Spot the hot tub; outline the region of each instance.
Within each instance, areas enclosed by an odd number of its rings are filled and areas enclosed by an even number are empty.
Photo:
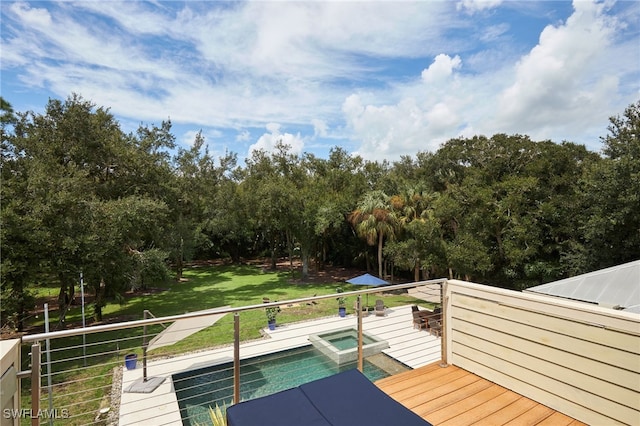
[[[357,360],[358,354],[358,335],[357,330],[350,328],[345,328],[317,334],[309,335],[309,340],[315,348],[339,365]],[[383,350],[389,348],[388,342],[380,339],[370,334],[363,332],[363,358],[380,353]]]

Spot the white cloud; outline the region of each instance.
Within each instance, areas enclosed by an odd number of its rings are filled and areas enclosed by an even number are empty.
[[[314,130],[314,137],[327,137],[328,135],[328,125],[326,121],[319,119],[315,118],[311,120]]]
[[[248,156],[250,157],[253,151],[259,150],[263,150],[267,152],[273,152],[277,144],[280,142],[291,147],[290,148],[289,152],[297,155],[303,153],[304,141],[299,133],[295,135],[288,133],[281,133],[280,129],[281,125],[277,123],[269,123],[265,126],[269,133],[265,133],[253,144],[248,148]]]
[[[253,139],[253,148],[272,149],[278,137],[296,149],[322,147],[329,142],[360,144],[359,152],[371,159],[396,158],[400,155],[435,149],[439,143],[455,136],[517,131],[536,138],[573,139],[583,143],[597,129],[603,134],[609,118],[638,98],[637,9],[622,1],[614,5],[623,12],[609,13],[610,3],[578,1],[571,17],[559,19],[566,10],[541,1],[515,7],[507,1],[467,1],[451,2],[145,2],[41,2],[37,8],[21,2],[0,4],[3,22],[2,47],[3,97],[8,75],[16,74],[15,84],[23,92],[36,92],[64,98],[75,91],[129,122],[159,122],[169,116],[173,123],[206,129],[221,129],[244,148]],[[515,15],[553,22],[542,31],[536,46],[530,35],[513,43],[526,29],[508,21]],[[265,129],[265,133],[256,140],[247,129]]]
[[[541,33],[538,44],[515,65],[513,82],[498,96],[498,107],[494,125],[501,125],[505,130],[549,137],[553,128],[590,126],[602,110],[601,106],[610,103],[611,94],[617,92],[617,83],[615,73],[599,74],[595,64],[601,63],[612,43],[617,22],[603,13],[606,5],[602,3],[575,1],[574,6],[575,11],[564,24],[547,26]]]
[[[237,142],[245,142],[250,140],[250,136],[251,136],[250,132],[247,130],[242,130],[237,134],[236,139]]]
[[[486,43],[489,42],[493,42],[500,39],[503,36],[508,33],[511,27],[508,23],[499,23],[501,24],[493,25],[489,26],[483,29],[482,33],[480,35],[480,40]]]
[[[393,158],[398,158],[402,155],[411,155],[418,151],[433,151],[443,142],[456,133],[456,128],[461,121],[454,110],[455,106],[441,102],[431,106],[421,105],[413,98],[405,98],[397,104],[380,106],[368,105],[363,105],[359,95],[348,96],[343,105],[343,111],[349,127],[355,135],[355,139],[361,141],[361,145],[356,153],[367,159],[378,160]]]
[[[613,45],[618,25],[617,19],[605,13],[608,4],[578,1],[574,3],[575,12],[563,23],[547,26],[540,35],[539,43],[516,62],[502,59],[502,66],[496,60],[488,73],[462,74],[462,58],[440,53],[430,66],[421,73],[420,78],[395,87],[398,99],[393,102],[381,102],[370,94],[356,93],[345,98],[342,110],[353,140],[362,142],[357,152],[369,159],[397,158],[402,154],[437,149],[440,143],[457,136],[470,137],[477,134],[516,133],[529,135],[535,140],[551,139],[557,142],[568,140],[587,144],[592,150],[599,147],[598,136],[605,134],[608,117],[617,113],[637,97],[637,83],[634,93],[622,88],[619,75],[638,75],[638,64],[628,52],[630,45]]]
[[[427,83],[437,83],[451,76],[454,70],[460,68],[462,62],[459,56],[452,58],[445,54],[438,54],[433,63],[426,69],[422,73],[422,80]]]
[[[353,94],[345,99],[342,109],[348,128],[353,133],[353,140],[362,141],[357,153],[367,159],[376,160],[397,158],[401,155],[411,155],[418,151],[431,151],[437,149],[440,144],[450,138],[458,135],[464,123],[461,116],[464,106],[469,103],[465,93],[470,87],[469,82],[460,81],[456,78],[455,71],[461,68],[462,62],[458,55],[452,58],[445,54],[438,54],[428,68],[422,71],[420,79],[407,84],[404,88],[398,88],[398,93],[403,94],[396,104],[375,105],[375,96],[367,93]]]
[[[48,11],[42,8],[32,8],[27,4],[23,2],[16,2],[11,4],[10,10],[20,18],[26,24],[36,27],[48,27],[51,23],[51,17]]]
[[[470,13],[474,13],[480,11],[495,8],[502,4],[503,0],[462,0],[456,4],[457,10],[464,10]]]

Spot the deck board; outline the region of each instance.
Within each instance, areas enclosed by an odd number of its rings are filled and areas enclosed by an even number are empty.
[[[455,366],[442,367],[435,363],[377,381],[376,385],[390,396],[434,425],[563,425],[580,426],[585,424],[460,368]]]

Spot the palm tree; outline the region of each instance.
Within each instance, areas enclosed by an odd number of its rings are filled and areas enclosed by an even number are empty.
[[[397,264],[403,263],[413,269],[415,282],[419,280],[422,265],[428,258],[436,256],[433,252],[438,242],[437,232],[439,227],[434,215],[433,204],[438,194],[424,189],[421,184],[405,187],[400,193],[391,197],[390,201],[392,209],[397,215],[398,220],[403,230],[403,241],[390,248]]]
[[[376,190],[368,192],[358,204],[356,209],[349,216],[349,220],[353,225],[358,235],[366,240],[369,245],[374,246],[377,242],[378,248],[378,271],[379,277],[383,277],[383,244],[385,238],[393,239],[398,229],[399,222],[389,203],[389,197],[382,191]]]

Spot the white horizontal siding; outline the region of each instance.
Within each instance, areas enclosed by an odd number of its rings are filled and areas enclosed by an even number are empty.
[[[567,301],[457,281],[449,281],[446,286],[445,306],[447,355],[450,362],[494,382],[586,423],[596,424],[607,423],[640,424],[640,316]]]

